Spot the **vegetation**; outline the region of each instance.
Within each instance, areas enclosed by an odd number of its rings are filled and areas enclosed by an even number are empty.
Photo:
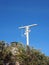
[[[0,41],[0,65],[6,65],[8,62],[9,64],[8,65],[10,65],[11,62],[11,65],[17,65],[19,65],[15,63],[18,62],[19,64],[20,65],[49,65],[49,57],[48,56],[44,56],[46,55],[37,50],[31,47],[25,46],[20,43],[16,42],[12,42],[9,44],[3,41]],[[12,64],[12,63],[13,63],[14,64]]]

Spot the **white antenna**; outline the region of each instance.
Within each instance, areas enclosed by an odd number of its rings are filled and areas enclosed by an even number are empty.
[[[38,24],[34,24],[30,25],[21,27],[19,27],[19,29],[24,28],[25,28],[25,33],[24,33],[26,36],[27,45],[29,46],[29,32],[30,32],[29,28],[33,26],[36,26]]]

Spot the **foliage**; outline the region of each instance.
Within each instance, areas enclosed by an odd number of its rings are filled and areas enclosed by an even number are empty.
[[[5,65],[7,63],[16,62],[14,63],[19,62],[20,65],[49,65],[49,57],[47,56],[44,55],[46,54],[43,54],[39,51],[31,47],[22,45],[21,43],[17,42],[11,42],[11,44],[9,45],[3,41],[0,41],[0,65]],[[12,48],[13,48],[15,52],[12,52]],[[12,54],[13,53],[15,54]]]

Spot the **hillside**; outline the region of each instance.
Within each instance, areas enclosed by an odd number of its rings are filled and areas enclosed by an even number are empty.
[[[46,55],[44,54],[38,50],[36,50],[36,49],[31,47],[25,46],[18,42],[11,42],[9,46],[9,44],[4,42],[5,41],[0,41],[0,65],[49,65],[49,57],[48,56],[44,56]]]

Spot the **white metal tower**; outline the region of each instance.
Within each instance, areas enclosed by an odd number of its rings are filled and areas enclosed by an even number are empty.
[[[29,46],[29,32],[30,32],[29,28],[33,26],[36,26],[38,24],[34,24],[30,25],[21,27],[18,28],[20,29],[25,28],[25,33],[24,33],[26,36],[27,46]]]

